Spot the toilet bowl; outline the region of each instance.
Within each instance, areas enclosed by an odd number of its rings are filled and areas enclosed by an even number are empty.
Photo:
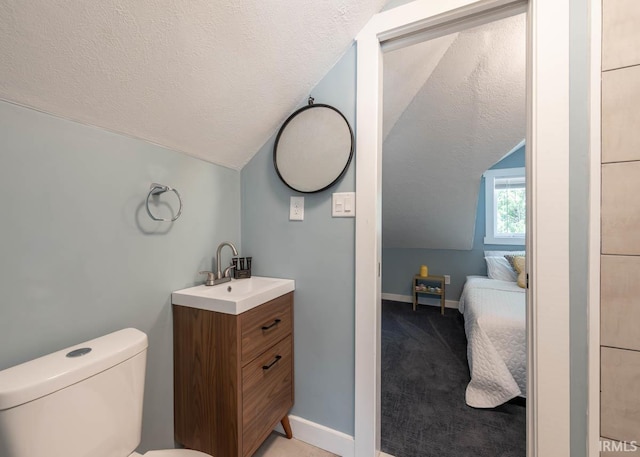
[[[148,342],[146,334],[130,327],[7,369],[0,372],[0,457],[50,457],[54,456],[79,457],[212,457],[207,454],[192,450],[174,449],[150,451],[142,455],[134,452],[140,443],[146,362]]]

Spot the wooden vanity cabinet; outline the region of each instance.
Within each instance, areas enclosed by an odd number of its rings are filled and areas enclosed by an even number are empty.
[[[187,448],[201,451],[216,457],[248,457],[252,455],[281,420],[288,429],[287,415],[294,401],[293,362],[293,293],[289,293],[238,315],[226,314],[173,304],[174,335],[174,414],[175,440]]]

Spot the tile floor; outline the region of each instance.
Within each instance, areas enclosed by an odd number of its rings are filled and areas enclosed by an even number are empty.
[[[273,432],[256,452],[253,457],[340,457],[333,454],[305,443],[294,438],[290,440],[278,433]]]

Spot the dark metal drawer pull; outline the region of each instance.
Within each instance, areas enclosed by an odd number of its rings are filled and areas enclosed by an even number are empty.
[[[266,326],[262,326],[262,330],[268,330],[273,327],[277,325],[277,324],[281,322],[281,319],[275,319],[273,323],[270,325]]]
[[[276,355],[275,358],[275,360],[268,365],[263,365],[262,368],[263,370],[267,370],[269,369],[283,357],[279,355]]]

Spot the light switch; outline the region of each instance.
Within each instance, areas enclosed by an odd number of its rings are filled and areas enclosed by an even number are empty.
[[[353,199],[352,195],[345,195],[344,200],[344,212],[347,214],[352,212],[353,206]]]
[[[300,221],[304,220],[304,197],[298,197],[290,196],[290,211],[289,220],[293,220]]]
[[[332,194],[332,217],[355,217],[355,192],[344,192],[342,193],[336,193]]]

